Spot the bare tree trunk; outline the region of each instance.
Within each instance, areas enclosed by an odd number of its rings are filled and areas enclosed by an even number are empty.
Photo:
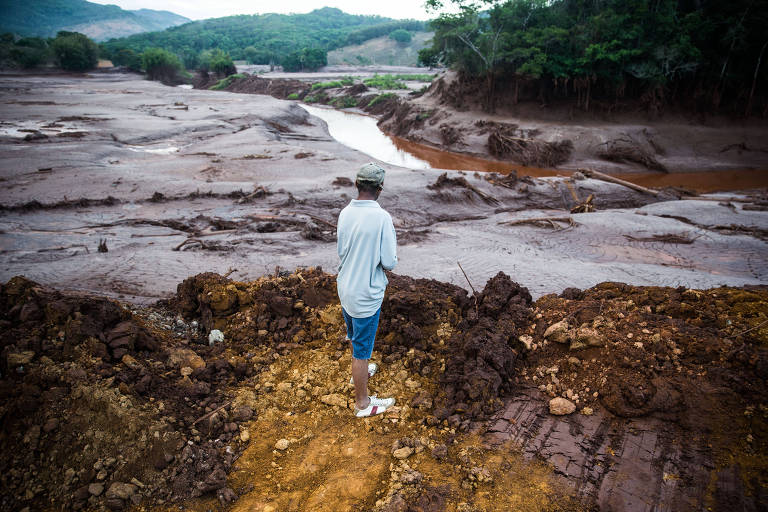
[[[515,77],[515,86],[513,102],[514,105],[517,105],[519,101],[519,78]]]
[[[752,106],[753,99],[756,86],[756,83],[759,72],[763,55],[765,50],[768,45],[768,41],[766,41],[761,50],[758,58],[755,70],[751,89],[747,103],[747,106],[745,112],[745,117],[749,116]]]

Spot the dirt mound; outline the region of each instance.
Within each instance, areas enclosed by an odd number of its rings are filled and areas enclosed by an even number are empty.
[[[488,154],[500,159],[509,159],[525,166],[548,167],[555,167],[568,161],[573,150],[573,143],[569,140],[550,142],[535,139],[532,134],[520,133],[516,124],[486,122],[481,130],[490,132],[487,141]]]
[[[268,79],[253,75],[247,75],[241,78],[238,74],[238,78],[231,79],[227,86],[223,89],[232,92],[255,94],[263,94],[270,95],[276,98],[285,99],[294,93],[298,98],[302,98],[308,94],[310,90],[310,84],[298,80],[286,79]],[[195,87],[199,89],[207,89],[218,84],[220,79],[214,75],[199,75],[195,81]]]

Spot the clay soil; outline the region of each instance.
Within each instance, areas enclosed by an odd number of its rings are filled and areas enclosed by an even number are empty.
[[[764,503],[768,411],[765,400],[768,365],[768,292],[764,289],[721,288],[707,291],[605,284],[583,291],[573,289],[532,302],[529,292],[499,273],[476,296],[449,284],[391,275],[375,357],[381,368],[370,384],[380,396],[396,396],[399,406],[382,416],[358,421],[350,411],[349,357],[333,276],[313,269],[241,283],[215,274],[200,274],[181,283],[174,299],[141,309],[104,299],[64,293],[16,277],[3,285],[0,297],[3,327],[2,386],[3,509],[137,507],[163,510],[175,503],[196,511],[228,506],[233,510],[489,510],[587,510],[600,505],[599,496],[577,491],[589,478],[589,468],[577,477],[554,473],[539,459],[527,460],[519,445],[498,428],[506,400],[538,385],[543,408],[552,396],[566,397],[576,405],[575,417],[661,418],[676,430],[674,442],[706,447],[703,451],[691,451],[689,464],[661,471],[652,486],[680,482],[672,509],[761,510]],[[620,464],[621,440],[616,437],[604,465]],[[217,327],[225,338],[210,345],[206,334]],[[626,510],[643,510],[635,502]]]

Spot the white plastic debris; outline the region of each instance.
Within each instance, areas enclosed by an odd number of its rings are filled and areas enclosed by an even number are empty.
[[[209,334],[208,341],[209,339],[209,346],[213,346],[215,343],[219,343],[224,341],[224,335],[220,330],[216,329],[213,329]]]

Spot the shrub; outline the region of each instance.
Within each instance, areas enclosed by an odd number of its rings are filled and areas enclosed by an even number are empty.
[[[389,34],[389,38],[399,43],[404,44],[410,43],[412,39],[412,36],[410,32],[404,29],[398,29],[393,31]]]
[[[141,71],[142,67],[142,59],[141,55],[137,54],[131,49],[122,49],[112,56],[112,61],[114,65],[127,67],[130,71]]]
[[[286,99],[291,100],[298,100],[299,98],[298,94],[296,93],[292,93],[288,95]]]
[[[407,86],[401,81],[397,80],[391,75],[375,75],[374,77],[363,80],[363,83],[367,86],[385,90],[402,89],[407,89]]]
[[[98,62],[98,48],[96,44],[86,36],[81,33],[60,31],[51,44],[52,51],[58,65],[63,69],[73,71],[84,71],[95,68]]]
[[[352,108],[357,106],[357,101],[355,98],[348,96],[340,97],[334,99],[331,103],[334,106],[338,108]]]
[[[215,49],[211,50],[206,50],[201,53],[198,59],[198,69],[206,72],[210,71],[222,76],[227,76],[235,74],[237,71],[235,66],[229,54],[219,49]]]
[[[371,107],[377,104],[390,99],[395,98],[398,96],[394,93],[386,93],[378,95],[374,98],[368,103],[367,107]]]
[[[246,78],[247,75],[243,74],[232,74],[220,80],[215,84],[208,89],[211,90],[221,90],[225,89],[231,85],[234,81],[239,79]]]
[[[318,48],[303,48],[302,50],[293,52],[285,57],[282,62],[283,69],[288,72],[301,71],[313,71],[327,65],[327,55],[326,51]]]
[[[160,48],[149,48],[142,53],[142,63],[147,76],[151,80],[157,80],[167,84],[173,84],[182,82],[181,75],[183,68],[180,59],[174,54]]]

